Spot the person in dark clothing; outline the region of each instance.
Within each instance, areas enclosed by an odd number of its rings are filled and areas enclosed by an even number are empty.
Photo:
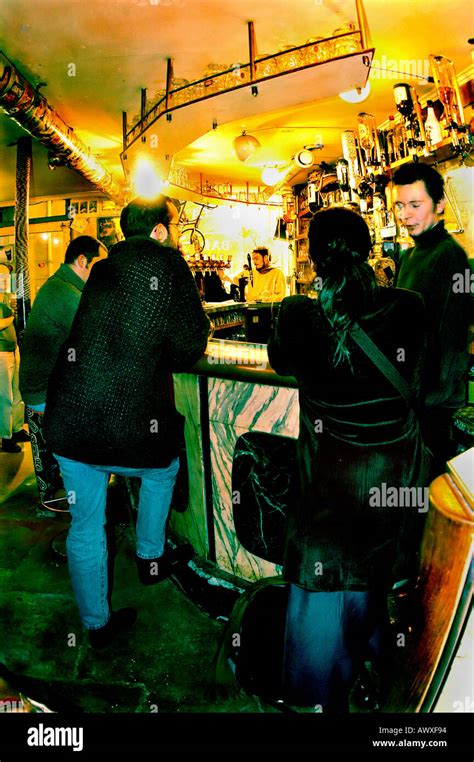
[[[177,412],[170,398],[171,373],[187,370],[199,359],[207,343],[209,324],[189,268],[178,250],[178,212],[171,200],[163,196],[151,203],[135,199],[122,211],[121,226],[126,239],[112,247],[108,259],[96,264],[86,285],[69,336],[60,353],[49,383],[45,415],[45,435],[59,462],[70,501],[72,521],[66,546],[71,579],[83,624],[90,630],[90,643],[97,648],[108,644],[117,631],[135,622],[136,610],[128,608],[111,613],[108,600],[107,551],[104,532],[107,482],[110,474],[142,477],[137,520],[137,563],[140,580],[145,584],[157,583],[169,575],[174,558],[165,554],[165,528],[183,444],[184,418]]]
[[[20,389],[26,408],[35,473],[41,505],[53,510],[70,510],[66,499],[57,495],[64,492],[59,466],[44,438],[43,423],[48,381],[61,347],[68,336],[85,284],[95,263],[107,255],[107,251],[98,240],[90,236],[79,236],[70,242],[66,250],[64,263],[41,287],[36,295],[27,323],[22,344],[22,356],[19,379]]]
[[[300,496],[290,512],[283,574],[290,584],[285,640],[284,670],[285,700],[294,705],[322,707],[323,712],[347,712],[349,693],[365,657],[387,651],[387,593],[394,584],[415,574],[416,556],[427,506],[425,491],[412,490],[412,504],[400,498],[409,488],[423,488],[427,484],[429,460],[421,438],[416,413],[353,338],[360,325],[410,386],[415,398],[419,395],[424,348],[424,310],[421,297],[410,291],[379,287],[368,261],[371,244],[369,229],[361,217],[348,209],[334,208],[317,212],[309,228],[310,255],[323,282],[317,301],[302,295],[283,300],[268,346],[270,364],[279,374],[295,376],[299,384],[300,430],[297,446]],[[397,499],[386,500],[388,485]]]
[[[466,395],[466,380],[469,362],[468,347],[468,335],[471,307],[469,262],[465,251],[446,231],[441,219],[445,206],[443,177],[432,167],[421,163],[410,163],[398,168],[393,177],[395,210],[399,221],[404,225],[415,242],[415,246],[403,252],[400,258],[396,280],[397,287],[411,289],[421,294],[425,302],[428,332],[427,362],[424,386],[423,435],[434,456],[433,477],[445,471],[447,460],[455,454],[455,447],[450,436],[452,417],[455,410],[464,404]]]

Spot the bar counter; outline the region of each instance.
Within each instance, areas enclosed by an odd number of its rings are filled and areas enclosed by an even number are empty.
[[[175,405],[186,418],[186,437],[189,478],[189,501],[185,513],[172,512],[171,529],[178,538],[190,541],[201,557],[215,564],[215,576],[209,584],[239,584],[281,574],[287,514],[293,499],[296,470],[296,441],[299,431],[299,404],[295,378],[278,376],[269,366],[266,345],[241,342],[212,340],[190,373],[174,375]],[[393,682],[383,711],[430,712],[447,674],[468,617],[470,594],[469,573],[472,542],[473,516],[472,507],[446,473],[430,485],[430,507],[421,548],[418,579],[412,590],[393,590],[389,596],[389,608],[395,632],[410,632],[407,647],[397,663],[397,677]],[[413,612],[423,612],[415,618]]]
[[[175,405],[186,418],[185,431],[189,480],[189,503],[184,513],[172,512],[170,528],[177,538],[191,542],[196,552],[204,558],[215,563],[220,570],[251,581],[281,572],[286,508],[290,504],[293,487],[292,475],[299,429],[299,405],[295,378],[278,376],[270,367],[265,345],[233,341],[210,340],[203,356],[189,373],[174,375]]]

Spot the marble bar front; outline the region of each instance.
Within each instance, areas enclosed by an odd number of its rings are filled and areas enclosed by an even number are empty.
[[[200,556],[216,564],[219,570],[250,581],[280,573],[283,556],[283,544],[287,510],[293,495],[296,448],[299,426],[299,405],[295,378],[278,376],[269,366],[266,345],[237,341],[211,340],[204,355],[190,373],[174,375],[175,405],[186,418],[186,438],[189,496],[184,512],[173,511],[169,527],[178,539],[189,541]]]

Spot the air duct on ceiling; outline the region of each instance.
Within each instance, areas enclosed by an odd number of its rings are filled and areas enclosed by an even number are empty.
[[[23,128],[68,165],[77,171],[100,190],[120,204],[123,204],[123,193],[119,185],[111,173],[91,154],[90,150],[63,120],[38,90],[34,88],[5,55],[0,50],[0,61],[3,71],[0,77],[0,107]]]

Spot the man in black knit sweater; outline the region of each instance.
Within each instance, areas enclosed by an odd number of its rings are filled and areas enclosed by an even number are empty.
[[[433,477],[444,472],[446,461],[455,454],[450,435],[453,412],[465,403],[468,362],[468,334],[471,304],[471,277],[468,259],[464,250],[447,232],[441,219],[445,206],[443,177],[432,167],[422,163],[410,163],[400,167],[393,175],[395,212],[399,221],[404,225],[415,242],[415,247],[407,250],[401,256],[395,285],[421,293],[426,306],[428,343],[426,357],[423,422],[424,437],[434,456]]]
[[[108,598],[107,548],[104,528],[107,484],[110,474],[142,477],[137,520],[137,565],[141,582],[150,585],[168,576],[173,559],[165,555],[165,528],[179,465],[178,456],[184,441],[184,419],[176,410],[170,398],[172,373],[188,370],[204,352],[210,327],[190,270],[178,250],[178,211],[170,199],[162,196],[152,203],[136,199],[123,209],[120,223],[126,240],[114,245],[107,259],[96,264],[85,287],[68,340],[63,345],[49,383],[45,419],[45,435],[60,464],[73,518],[66,543],[71,580],[82,622],[88,630],[92,647],[106,646],[117,632],[134,623],[137,614],[133,608],[110,612]]]

